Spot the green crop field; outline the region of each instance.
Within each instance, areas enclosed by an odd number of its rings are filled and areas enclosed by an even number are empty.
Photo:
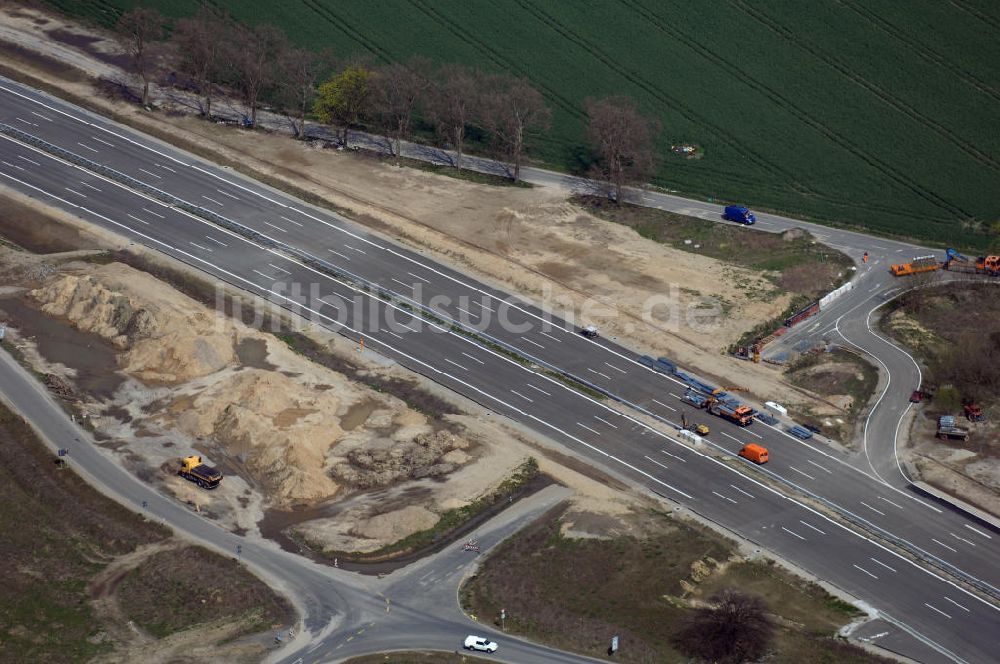
[[[239,21],[277,23],[300,45],[331,48],[337,55],[366,54],[378,62],[404,58],[415,53],[530,77],[554,110],[552,131],[537,140],[535,156],[560,169],[576,170],[585,156],[582,101],[589,96],[628,94],[662,121],[664,159],[654,184],[694,196],[726,201],[941,243],[985,249],[990,239],[985,229],[1000,216],[1000,4],[992,0],[746,0],[683,2],[652,0],[303,0],[222,2]],[[61,9],[107,24],[133,0],[49,0]],[[197,0],[145,0],[173,17],[193,12]],[[692,143],[703,149],[700,158],[684,159],[669,152],[673,143]]]

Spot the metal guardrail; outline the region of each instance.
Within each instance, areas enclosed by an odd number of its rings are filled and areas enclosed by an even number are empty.
[[[636,411],[674,428],[676,424],[589,381],[539,358],[532,356],[502,340],[466,325],[421,303],[327,262],[307,252],[269,237],[204,207],[194,204],[109,167],[50,143],[10,125],[0,123],[0,132],[150,196],[166,204],[211,222],[256,243],[288,254],[309,267],[385,301],[396,301],[418,310],[424,317],[450,325],[451,331],[461,334],[492,350],[498,347],[515,360],[521,359],[553,372]],[[969,574],[864,519],[845,510],[827,499],[772,473],[768,473],[769,477],[788,489],[808,496],[859,529],[866,531],[931,566],[1000,602],[1000,589]],[[729,456],[733,456],[723,448],[707,441],[709,445]]]

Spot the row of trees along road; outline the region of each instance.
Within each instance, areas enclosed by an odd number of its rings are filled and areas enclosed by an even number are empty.
[[[121,15],[117,28],[121,48],[129,57],[141,87],[141,104],[148,107],[150,83],[165,69],[175,70],[198,95],[201,114],[211,119],[213,99],[218,95],[237,93],[246,109],[246,124],[255,128],[262,105],[285,112],[295,138],[306,139],[306,120],[311,116],[321,123],[334,126],[339,143],[347,147],[351,130],[364,130],[384,136],[389,152],[398,158],[417,121],[434,128],[437,138],[454,152],[454,166],[460,171],[469,136],[486,137],[494,158],[505,164],[512,180],[519,181],[531,140],[548,129],[552,114],[540,92],[528,80],[503,73],[488,73],[458,64],[436,65],[422,56],[379,66],[357,59],[337,64],[328,52],[319,53],[293,46],[281,30],[265,23],[249,28],[206,3],[193,15],[170,24],[157,10],[141,6]],[[618,96],[586,100],[587,133],[591,149],[589,176],[605,184],[602,192],[615,202],[622,199],[624,187],[645,182],[655,169],[660,128],[658,122],[642,115],[632,99]]]

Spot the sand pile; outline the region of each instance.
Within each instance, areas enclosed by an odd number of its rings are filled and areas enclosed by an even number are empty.
[[[307,361],[271,337],[211,311],[152,276],[122,264],[76,265],[53,276],[29,294],[47,314],[68,319],[76,328],[106,338],[122,351],[118,358],[121,371],[144,387],[127,389],[114,398],[136,418],[130,425],[143,433],[130,447],[154,466],[172,468],[176,450],[160,456],[154,449],[157,438],[175,449],[199,449],[210,461],[234,468],[265,496],[266,504],[278,506],[300,505],[329,500],[346,488],[358,490],[389,486],[400,481],[447,475],[468,461],[467,442],[447,430],[435,431],[423,416],[391,396],[373,392],[348,378]],[[243,365],[239,350],[249,343],[259,345],[265,358]],[[168,477],[168,486],[180,494],[184,487]],[[226,495],[230,482],[213,495]]]
[[[341,487],[326,474],[325,457],[343,434],[338,416],[343,398],[353,396],[353,390],[323,391],[278,372],[255,369],[246,369],[228,375],[190,396],[180,397],[166,409],[167,413],[177,413],[175,421],[177,428],[195,438],[211,438],[224,449],[229,457],[241,460],[244,467],[276,503],[322,500],[337,493]],[[170,426],[171,416],[161,418],[163,425]]]
[[[153,277],[120,264],[96,266],[91,274],[64,274],[51,279],[43,286],[29,293],[47,314],[69,319],[78,329],[99,335],[125,351],[119,360],[124,372],[145,382],[176,384],[213,373],[234,362],[236,358],[234,349],[235,331],[230,321],[205,309]]]

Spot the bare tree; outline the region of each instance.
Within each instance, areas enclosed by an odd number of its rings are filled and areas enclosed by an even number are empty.
[[[508,163],[512,179],[518,182],[526,148],[527,132],[548,128],[551,113],[540,93],[525,79],[512,77],[506,74],[493,75],[485,82],[480,112],[481,120],[484,126],[491,134],[497,157]]]
[[[292,111],[292,126],[296,138],[305,139],[305,117],[315,98],[320,77],[331,66],[332,58],[328,51],[318,54],[309,50],[289,47],[278,65],[280,70],[278,85],[282,102]]]
[[[130,58],[134,70],[143,83],[141,102],[144,107],[149,104],[149,84],[154,74],[155,62],[154,44],[164,37],[165,17],[156,9],[139,6],[121,15],[116,26],[120,45]]]
[[[436,79],[423,105],[427,117],[436,127],[438,134],[443,137],[456,153],[455,166],[461,171],[466,130],[477,114],[478,89],[477,82],[483,77],[474,70],[460,65],[445,65],[436,73]]]
[[[279,68],[277,64],[287,51],[288,43],[284,33],[277,27],[267,24],[261,24],[251,29],[237,23],[234,30],[227,42],[227,59],[250,115],[250,124],[255,127],[261,99],[265,92],[276,85]]]
[[[644,183],[655,170],[657,153],[654,144],[660,130],[659,122],[640,115],[632,98],[618,96],[594,100],[588,100],[585,104],[588,117],[588,135],[598,159],[592,170],[595,178],[608,183],[608,196],[617,202],[621,203],[623,189],[626,185]]]
[[[202,4],[193,17],[178,19],[171,38],[179,51],[179,70],[194,80],[201,98],[201,111],[204,116],[211,117],[211,108],[214,88],[220,76],[222,67],[222,46],[227,35],[232,34],[234,30],[230,19],[207,4]]]
[[[409,136],[413,113],[419,98],[429,85],[430,60],[421,56],[415,56],[405,63],[392,63],[376,70],[372,82],[372,102],[373,110],[390,141],[390,152],[396,156],[400,155],[402,141]]]
[[[692,657],[721,664],[738,664],[742,662],[758,660],[766,653],[774,628],[765,606],[759,597],[746,595],[731,589],[727,589],[709,598],[715,607],[699,609],[694,614],[674,637],[674,644],[682,652]]]

